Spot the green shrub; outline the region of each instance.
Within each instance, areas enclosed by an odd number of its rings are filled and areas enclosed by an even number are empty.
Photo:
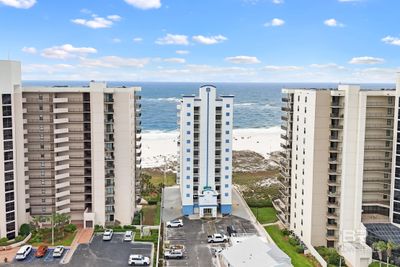
[[[8,238],[6,237],[2,238],[0,238],[0,245],[6,245],[8,241]]]
[[[249,207],[257,208],[268,207],[273,207],[272,203],[270,199],[263,199],[247,198],[246,201]]]
[[[19,235],[16,237],[15,236],[15,241],[18,242],[23,241],[25,238],[25,236]]]
[[[125,225],[124,224],[123,229],[128,230],[134,230],[137,228],[133,225]]]
[[[157,205],[158,201],[157,199],[150,199],[152,200],[148,200],[148,205]]]
[[[290,235],[290,231],[289,230],[285,228],[286,229],[281,230],[281,231],[284,236],[289,236]]]
[[[96,224],[94,230],[95,228],[96,233],[98,231],[103,231],[104,230],[103,226],[99,225]]]
[[[31,230],[30,225],[28,224],[22,224],[19,230],[19,234],[23,236],[28,236]]]
[[[69,225],[66,225],[64,229],[65,231],[66,232],[71,233],[75,232],[77,228],[76,225],[72,224],[67,224]]]
[[[289,244],[295,247],[299,245],[300,245],[299,241],[296,239],[292,237],[289,237]]]
[[[304,253],[304,248],[302,246],[298,245],[297,245],[295,249],[297,253],[302,254]]]

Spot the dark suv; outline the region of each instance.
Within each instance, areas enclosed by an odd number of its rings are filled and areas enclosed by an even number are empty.
[[[229,225],[228,227],[227,225],[227,232],[230,237],[235,236],[236,236],[237,232],[235,227],[233,225]]]

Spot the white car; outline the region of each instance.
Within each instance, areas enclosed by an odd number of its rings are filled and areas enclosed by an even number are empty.
[[[129,257],[128,264],[131,265],[148,265],[150,264],[150,260],[149,257],[146,257],[142,255],[135,254],[131,254]]]
[[[53,252],[53,258],[59,258],[63,255],[65,248],[64,246],[59,246],[55,247],[55,248]]]
[[[183,221],[181,219],[177,219],[177,220],[168,221],[166,225],[167,225],[168,228],[174,228],[183,227]]]
[[[106,229],[104,233],[103,234],[103,240],[106,241],[110,241],[112,238],[113,234],[113,230],[111,229]]]
[[[215,233],[217,234],[215,234],[208,236],[208,238],[207,242],[210,243],[220,243],[227,242],[229,239],[229,237],[223,234]]]
[[[32,250],[32,246],[30,245],[25,245],[21,247],[18,251],[15,258],[17,259],[15,260],[24,260],[29,254]]]
[[[182,259],[183,257],[183,251],[179,249],[174,250],[174,249],[170,250],[166,250],[164,253],[164,257],[167,259]]]
[[[130,241],[128,242],[132,241],[133,233],[132,231],[126,231],[124,235],[124,237],[123,241]]]

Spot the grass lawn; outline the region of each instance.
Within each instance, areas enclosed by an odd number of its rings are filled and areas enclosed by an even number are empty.
[[[77,232],[76,230],[75,232],[71,233],[65,233],[65,234],[64,238],[60,239],[56,239],[54,243],[54,246],[62,245],[65,246],[70,246]],[[28,241],[28,244],[35,246],[45,245],[50,246],[52,245],[51,238],[51,231],[49,232],[44,234],[44,239],[43,237],[42,242],[33,243],[31,242],[32,238]]]
[[[276,212],[274,208],[270,207],[266,207],[262,208],[251,208],[251,209],[253,213],[257,218],[258,221],[262,224],[273,223],[277,221]]]
[[[285,252],[291,259],[291,261],[294,267],[312,267],[319,266],[314,261],[314,260],[309,258],[302,254],[297,253],[295,249],[296,248],[291,245],[290,245],[288,241],[288,237],[283,235],[281,231],[278,226],[274,225],[270,226],[265,227],[266,230],[271,237],[279,248]]]
[[[159,225],[160,223],[160,202],[158,202],[157,205],[144,205],[142,209],[143,218],[141,219],[143,220],[142,223],[144,225]]]
[[[233,175],[233,182],[234,184],[243,185],[248,185],[246,186],[252,185],[266,178],[267,177],[275,177],[279,174],[279,170],[267,170],[269,171],[249,172],[234,172]]]
[[[379,263],[378,262],[374,262],[370,264],[369,267],[380,267]],[[382,263],[382,265],[380,266],[384,267],[388,266],[389,267],[395,267],[395,265],[386,265],[386,263]]]
[[[164,173],[161,171],[153,169],[146,169],[144,172],[148,174],[153,177],[150,180],[151,183],[156,186],[163,182],[164,180]],[[171,172],[167,172],[166,177],[166,186],[171,186],[176,184],[176,174],[175,174]]]

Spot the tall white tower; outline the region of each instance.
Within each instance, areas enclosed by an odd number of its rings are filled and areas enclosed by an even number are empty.
[[[180,112],[180,169],[179,173],[182,204],[182,211],[184,215],[199,214],[200,217],[216,217],[218,212],[224,215],[231,214],[232,206],[232,140],[233,118],[233,96],[217,96],[216,91],[216,87],[210,85],[206,85],[199,88],[199,96],[192,95],[183,97],[179,106]]]

